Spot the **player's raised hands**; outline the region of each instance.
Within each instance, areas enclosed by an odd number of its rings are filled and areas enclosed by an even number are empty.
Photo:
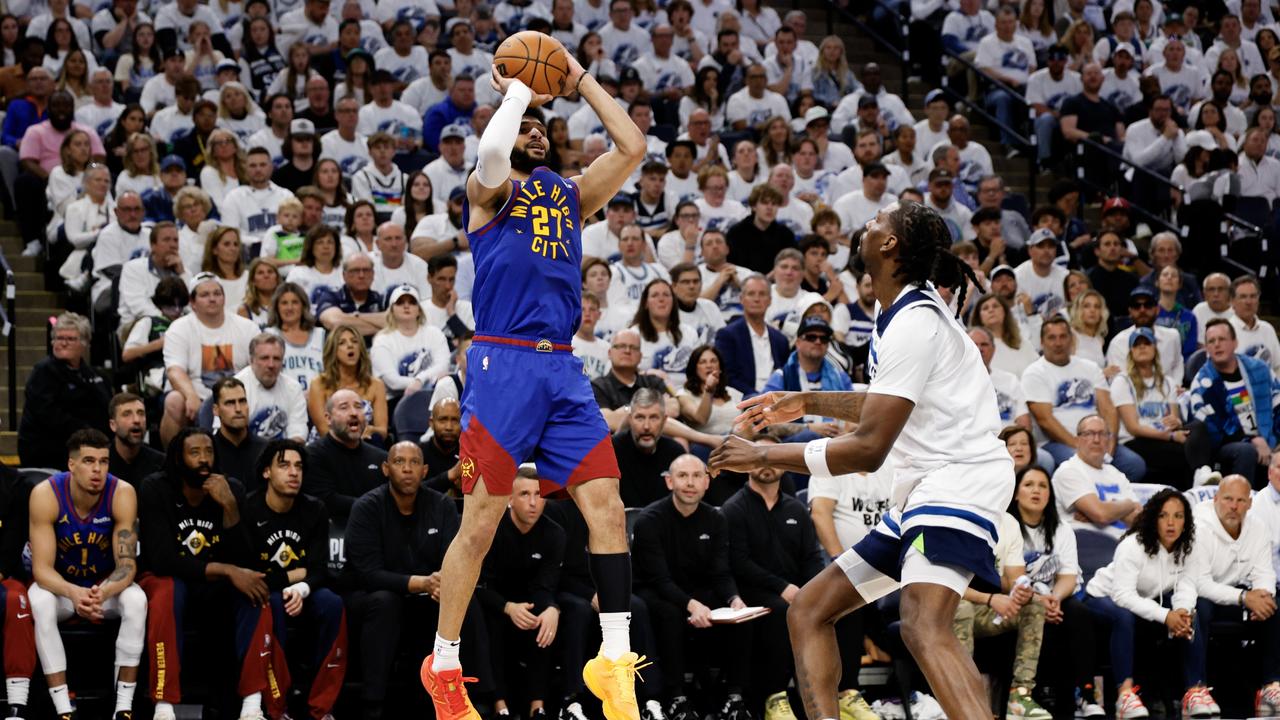
[[[775,391],[762,394],[740,402],[737,407],[743,411],[735,420],[736,429],[760,432],[770,425],[784,423],[800,418],[805,414],[804,398],[802,393]]]
[[[516,80],[502,76],[498,71],[497,66],[491,67],[491,86],[499,93],[505,97],[508,90]],[[552,95],[535,93],[530,89],[531,97],[529,108],[535,108],[551,102],[554,98]]]

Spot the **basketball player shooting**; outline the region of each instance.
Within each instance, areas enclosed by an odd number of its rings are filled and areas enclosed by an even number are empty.
[[[581,362],[571,354],[571,339],[581,319],[581,218],[596,213],[611,199],[645,156],[645,138],[623,110],[571,55],[560,50],[558,62],[568,70],[559,92],[577,91],[599,116],[615,145],[578,176],[567,179],[543,166],[550,145],[539,106],[553,99],[550,94],[534,94],[523,82],[500,76],[496,61],[491,83],[504,97],[479,142],[477,166],[468,179],[463,217],[476,267],[473,297],[476,325],[474,341],[468,352],[466,391],[463,397],[460,460],[464,507],[461,528],[446,553],[441,572],[439,625],[433,653],[425,659],[420,675],[441,720],[481,720],[466,694],[459,661],[460,629],[483,561],[508,502],[519,463],[534,460],[545,491],[565,487],[581,510],[589,529],[589,564],[596,587],[603,641],[601,652],[582,669],[586,686],[601,700],[607,720],[639,720],[634,690],[635,675],[642,659],[629,649],[631,568],[618,483],[619,473],[609,434]],[[558,619],[555,608],[522,610],[521,619],[553,637]]]
[[[743,402],[739,425],[758,430],[812,413],[859,423],[851,434],[799,444],[755,444],[733,436],[711,454],[711,470],[747,471],[766,466],[808,474],[829,475],[875,471],[892,452],[895,470],[892,509],[867,536],[804,586],[787,612],[800,694],[810,720],[839,719],[837,696],[840,665],[834,626],[837,619],[900,588],[903,640],[923,670],[947,717],[953,720],[990,720],[987,696],[974,662],[953,634],[952,619],[966,586],[985,592],[999,592],[994,556],[997,523],[1014,492],[1013,463],[998,436],[1000,425],[994,391],[978,351],[934,287],[958,287],[960,307],[973,271],[949,251],[951,236],[939,214],[917,203],[902,201],[883,209],[870,221],[857,253],[872,276],[878,309],[869,354],[870,383],[866,393],[834,392],[768,393]]]

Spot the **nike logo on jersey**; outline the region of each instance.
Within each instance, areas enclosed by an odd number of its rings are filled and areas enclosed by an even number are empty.
[[[16,615],[17,620],[18,619],[23,619],[31,617],[30,613],[20,613]]]
[[[256,523],[257,527],[262,527],[266,525],[269,521],[260,521]]]
[[[711,539],[711,535],[704,533],[699,536],[698,540],[707,540]]]

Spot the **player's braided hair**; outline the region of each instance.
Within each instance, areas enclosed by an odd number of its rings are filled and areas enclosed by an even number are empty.
[[[917,202],[906,200],[899,202],[899,207],[888,216],[894,233],[899,239],[899,264],[894,274],[911,284],[920,285],[932,281],[936,286],[950,288],[958,293],[957,308],[964,308],[969,283],[982,287],[977,275],[965,261],[950,251],[951,233],[939,213]]]

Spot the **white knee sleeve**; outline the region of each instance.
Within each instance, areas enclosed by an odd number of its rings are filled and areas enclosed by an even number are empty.
[[[116,605],[116,610],[121,620],[115,647],[116,652],[115,663],[116,667],[134,667],[139,665],[144,643],[147,609],[147,600],[144,592],[137,584],[131,584],[113,600]]]
[[[68,599],[57,597],[34,582],[27,591],[30,604],[35,633],[35,644],[41,665],[46,675],[65,672],[67,664],[65,652],[58,628],[59,621],[70,617],[70,613],[63,615],[64,607],[74,613],[74,609]]]

